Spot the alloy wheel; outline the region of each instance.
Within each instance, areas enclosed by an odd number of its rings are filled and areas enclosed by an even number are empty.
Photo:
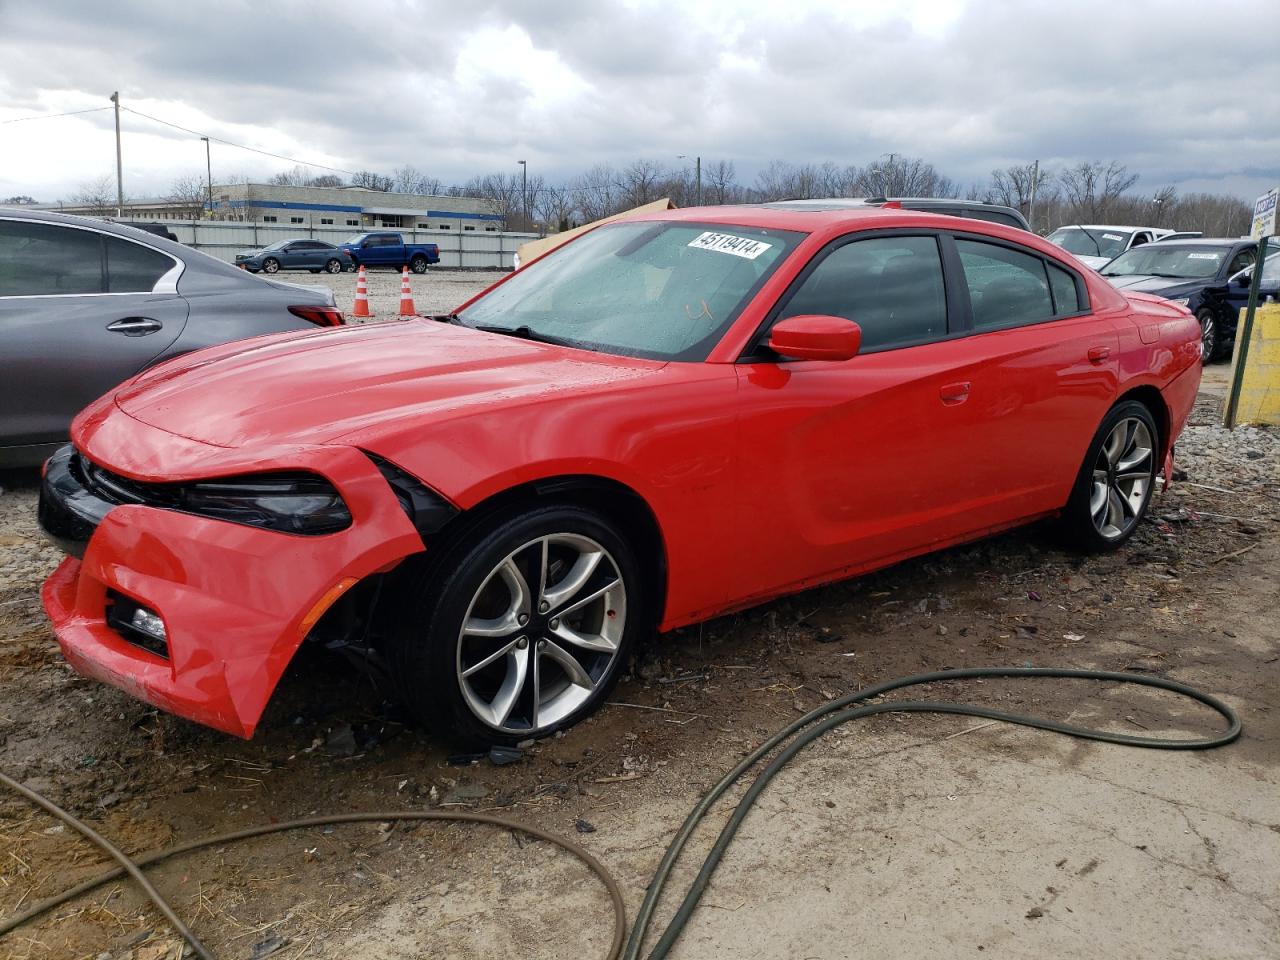
[[[1117,422],[1100,449],[1094,466],[1089,508],[1093,523],[1099,534],[1110,541],[1127,534],[1138,520],[1154,480],[1156,458],[1151,430],[1140,418],[1128,417]]]
[[[580,709],[609,674],[618,656],[626,621],[626,588],[615,559],[597,542],[580,534],[558,533],[532,540],[506,556],[485,579],[471,600],[458,635],[456,665],[458,682],[467,706],[484,725],[508,733],[534,734],[562,722]]]
[[[342,266],[341,262],[335,259],[331,259],[326,264],[325,268],[328,273],[335,274],[342,272]]]
[[[263,271],[269,274],[275,274],[279,269],[279,263],[273,259],[269,258],[263,262]]]
[[[1202,363],[1209,363],[1212,359],[1215,351],[1217,338],[1215,321],[1212,315],[1206,311],[1199,317],[1201,336],[1201,355]]]

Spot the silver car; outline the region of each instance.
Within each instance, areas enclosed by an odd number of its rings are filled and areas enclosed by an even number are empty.
[[[295,285],[258,277],[182,245],[129,226],[47,212],[0,208],[0,468],[36,465],[66,440],[71,419],[82,407],[143,368],[191,350],[258,335],[339,325],[344,321],[329,289]]]

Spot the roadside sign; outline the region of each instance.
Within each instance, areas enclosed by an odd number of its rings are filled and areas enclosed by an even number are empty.
[[[1277,208],[1280,201],[1280,187],[1271,190],[1256,200],[1253,215],[1251,237],[1256,240],[1277,234]]]

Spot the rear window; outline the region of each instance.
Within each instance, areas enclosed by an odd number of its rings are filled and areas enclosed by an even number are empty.
[[[974,328],[980,331],[1001,329],[1051,319],[1055,313],[1046,270],[1047,264],[1038,257],[1002,246],[974,241],[957,239],[956,246],[963,265],[972,305]]]
[[[112,293],[131,292],[151,292],[160,278],[174,266],[174,261],[164,254],[125,240],[110,236],[104,237],[106,257],[107,291]]]

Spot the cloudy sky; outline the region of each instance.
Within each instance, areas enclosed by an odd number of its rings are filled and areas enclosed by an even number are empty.
[[[754,3],[745,0],[469,2],[136,2],[0,0],[0,121],[104,106],[117,88],[124,105],[205,134],[346,171],[412,165],[449,183],[483,172],[516,171],[518,158],[553,181],[598,163],[645,157],[676,166],[678,153],[734,161],[745,183],[770,159],[862,165],[890,152],[924,157],[964,184],[986,180],[992,168],[1037,159],[1051,167],[1083,159],[1117,159],[1142,175],[1137,189],[1212,190],[1253,197],[1280,181],[1280,36],[1276,0],[1021,0],[920,0]],[[0,197],[29,193],[42,202],[71,196],[80,184],[115,172],[110,110],[53,119],[0,124]],[[161,196],[176,176],[204,174],[204,146],[196,136],[123,113],[126,194]],[[292,164],[214,143],[213,179],[241,173],[261,179]]]

